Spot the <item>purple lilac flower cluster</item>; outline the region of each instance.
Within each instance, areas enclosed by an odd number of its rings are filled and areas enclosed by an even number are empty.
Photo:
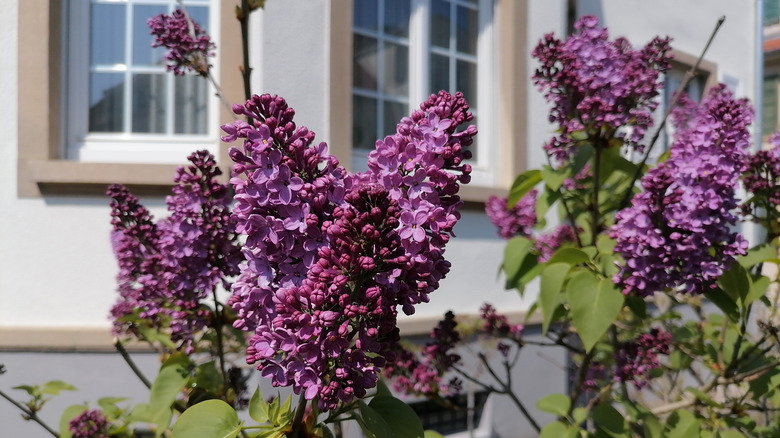
[[[777,207],[780,203],[780,186],[778,182],[780,178],[780,133],[776,133],[769,138],[770,149],[757,151],[749,158],[747,168],[743,174],[742,178],[746,191],[752,195],[740,206],[743,214],[755,221],[769,226],[771,235],[776,235],[778,227],[777,222],[778,216]]]
[[[539,262],[545,262],[550,259],[557,249],[566,244],[571,242],[575,242],[577,238],[576,233],[582,231],[569,225],[559,225],[550,232],[539,235],[535,242],[535,248],[538,253],[538,258]]]
[[[227,278],[238,274],[238,266],[242,257],[229,210],[230,198],[226,185],[219,183],[215,178],[222,173],[217,167],[213,157],[206,151],[198,151],[189,156],[192,165],[178,168],[172,195],[166,199],[170,216],[155,223],[150,213],[126,187],[119,185],[110,186],[107,193],[112,199],[112,244],[120,269],[117,279],[120,298],[110,312],[114,321],[114,330],[117,334],[136,333],[138,318],[156,327],[170,327],[173,342],[181,342],[187,351],[193,351],[193,335],[206,327],[211,318],[212,311],[202,305],[203,300],[213,294],[220,285],[229,289]]]
[[[634,50],[625,38],[610,40],[606,29],[598,28],[597,18],[585,15],[575,23],[576,32],[564,42],[549,34],[545,36],[532,53],[541,63],[533,78],[539,89],[544,90],[546,99],[554,105],[548,119],[560,127],[560,133],[544,147],[559,160],[566,161],[576,145],[575,133],[583,131],[606,139],[616,137],[624,138],[625,143],[641,151],[640,141],[653,122],[652,113],[657,105],[656,98],[662,85],[659,80],[660,74],[670,69],[669,38],[655,38],[640,50]]]
[[[508,208],[508,200],[504,197],[491,196],[486,202],[485,207],[486,212],[491,221],[496,227],[499,236],[505,239],[510,239],[516,236],[530,236],[533,228],[536,224],[537,219],[536,210],[536,199],[538,194],[538,190],[531,190],[519,200],[513,208]]]
[[[108,420],[100,410],[86,410],[70,421],[68,425],[73,438],[109,438],[108,430],[109,426]]]
[[[469,182],[471,167],[464,163],[477,128],[457,129],[473,119],[462,94],[438,93],[398,124],[396,133],[377,142],[377,148],[368,155],[368,172],[349,175],[323,143],[314,144],[314,133],[293,123],[294,112],[280,96],[254,96],[244,105],[234,105],[234,112],[250,119],[223,126],[227,143],[242,138],[244,148],[229,151],[235,163],[232,182],[236,190],[234,214],[238,231],[246,235],[245,258],[230,302],[238,314],[237,328],[253,332],[246,358],[277,386],[290,386],[310,400],[317,398],[322,411],[365,395],[377,383],[379,368],[394,359],[393,346],[398,341],[397,306],[410,315],[416,304],[427,301],[451,266],[442,255],[459,215],[459,184]]]
[[[208,75],[209,68],[208,57],[213,56],[214,44],[204,30],[181,9],[176,9],[171,15],[161,14],[149,19],[147,23],[150,28],[150,33],[156,37],[151,47],[165,47],[168,51],[163,58],[169,62],[167,69],[177,75],[184,75],[185,71],[189,70],[204,76]]]
[[[745,170],[750,136],[748,129],[753,117],[753,111],[746,99],[737,99],[721,84],[711,90],[695,111],[683,120],[677,120],[678,129],[669,160],[649,171],[642,179],[643,191],[634,197],[632,206],[617,213],[616,222],[609,234],[617,240],[615,250],[625,261],[613,280],[623,288],[624,293],[648,296],[658,291],[671,290],[691,294],[701,294],[714,287],[714,281],[731,266],[737,255],[746,254],[747,241],[732,229],[737,219],[733,212],[737,205],[735,190],[741,173]]]
[[[651,371],[660,367],[658,355],[669,355],[672,337],[671,333],[654,328],[648,333],[642,334],[633,341],[621,343],[615,355],[615,361],[614,380],[621,382],[632,382],[637,389],[645,387],[648,383]]]

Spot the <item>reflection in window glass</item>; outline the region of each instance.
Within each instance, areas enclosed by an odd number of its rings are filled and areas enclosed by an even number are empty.
[[[166,70],[164,58],[165,48],[152,48],[153,37],[148,27],[147,20],[162,13],[170,13],[179,6],[178,0],[124,0],[90,0],[90,56],[89,73],[90,86],[88,132],[149,133],[166,135],[181,134],[206,134],[208,130],[208,108],[209,94],[207,81],[193,74],[178,78]],[[209,8],[201,1],[199,5],[188,4],[186,9],[188,16],[204,29],[208,30]]]
[[[353,86],[369,90],[377,90],[377,84],[378,80],[377,75],[377,64],[378,48],[376,39],[360,35],[354,35]]]
[[[133,74],[132,79],[132,132],[141,133],[165,133],[166,129],[166,82],[167,76],[164,74]]]
[[[408,63],[409,56],[408,51],[408,47],[402,45],[391,43],[385,43],[383,51],[384,59],[384,82],[383,93],[395,95],[408,95],[408,90],[409,76],[408,72],[409,68]]]
[[[152,48],[151,44],[153,40],[147,22],[148,19],[163,13],[167,13],[167,8],[163,6],[135,5],[133,8],[133,39],[132,50],[133,54],[132,63],[135,65],[163,65],[165,50],[163,47]]]
[[[175,127],[174,132],[177,134],[206,134],[208,107],[207,82],[195,75],[188,75],[174,78],[175,92],[175,102],[174,106],[175,110]]]
[[[401,118],[408,116],[408,109],[406,103],[386,102],[384,106],[384,120],[382,132],[384,132],[388,135],[395,133],[397,125]]]
[[[354,111],[353,118],[353,144],[355,148],[367,150],[373,149],[377,138],[377,123],[378,119],[377,112],[377,104],[375,99],[355,95],[353,101],[353,107]]]
[[[431,4],[431,43],[432,45],[444,48],[449,48],[450,44],[450,4],[443,0],[433,0]]]
[[[378,30],[378,11],[377,7],[378,3],[377,0],[355,0],[354,7],[354,24],[355,28],[367,30]]]
[[[463,92],[464,96],[471,107],[476,108],[478,107],[477,94],[477,64],[472,62],[459,60],[457,63],[457,76],[455,89]]]
[[[409,19],[411,11],[410,4],[410,0],[393,0],[384,2],[384,32],[389,35],[404,37],[409,37]]]
[[[431,54],[430,84],[432,93],[436,93],[441,90],[450,90],[449,77],[450,77],[449,70],[449,58],[445,56],[435,54]]]
[[[120,73],[91,73],[90,78],[89,107],[89,131],[94,132],[119,132],[123,131],[124,102],[124,76]]]
[[[457,32],[456,30],[457,50],[460,52],[476,55],[477,47],[478,26],[477,15],[476,9],[462,7],[458,7],[457,10]]]
[[[125,64],[126,13],[126,6],[122,4],[111,4],[97,3],[91,5],[90,56],[90,64]]]

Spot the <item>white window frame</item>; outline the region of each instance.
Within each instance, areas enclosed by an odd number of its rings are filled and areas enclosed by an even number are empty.
[[[476,64],[477,68],[477,99],[479,103],[478,116],[478,133],[475,144],[479,149],[476,160],[469,160],[472,167],[472,185],[493,187],[499,185],[499,174],[497,162],[496,110],[497,58],[496,60],[497,38],[495,23],[496,0],[477,0],[478,20],[478,30]],[[430,56],[432,48],[430,42],[430,22],[431,0],[411,0],[411,12],[409,34],[409,83],[408,112],[419,108],[419,104],[429,97],[428,89],[430,82]],[[353,149],[352,160],[352,169],[361,170],[366,168],[365,150]],[[381,56],[379,56],[377,68],[381,75]],[[464,0],[450,0],[456,3],[467,4]],[[377,119],[382,120],[381,111]],[[451,75],[456,73],[450,68]],[[448,55],[452,56],[452,49]],[[350,31],[354,34],[354,28]]]
[[[208,112],[206,133],[196,135],[122,132],[118,133],[88,133],[89,113],[89,78],[90,10],[91,0],[72,0],[67,3],[67,12],[63,14],[66,43],[62,61],[66,67],[67,74],[64,81],[66,98],[63,136],[65,140],[60,153],[66,159],[85,162],[180,164],[193,150],[205,149],[217,154],[219,145],[218,131],[219,117],[218,99],[215,95],[212,84],[208,84],[207,100]],[[220,34],[219,23],[220,0],[187,0],[184,5],[209,7],[209,35],[219,48],[219,42],[215,38]],[[170,0],[105,0],[104,3],[127,3],[131,12],[133,4],[154,5],[170,5]],[[215,57],[211,58],[212,75],[219,82],[218,50],[215,50]],[[167,72],[167,93],[174,94],[172,72]],[[129,118],[131,96],[125,96],[125,106],[124,117]],[[111,68],[117,72],[127,71],[127,65],[118,64]],[[126,15],[127,29],[132,23],[132,13]],[[127,37],[125,50],[132,50],[132,41]],[[168,111],[167,117],[173,119],[173,111]],[[151,33],[148,40],[151,46],[152,40]],[[148,70],[157,73],[159,69]]]

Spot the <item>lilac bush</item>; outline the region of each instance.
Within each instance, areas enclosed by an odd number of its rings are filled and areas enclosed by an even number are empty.
[[[349,402],[377,384],[379,369],[393,358],[393,347],[398,342],[397,307],[411,315],[415,305],[427,301],[451,266],[442,255],[459,215],[458,185],[469,181],[470,166],[464,162],[476,128],[456,129],[473,119],[461,94],[438,93],[427,100],[411,116],[401,120],[395,134],[377,142],[377,149],[369,154],[368,171],[349,175],[322,143],[314,145],[314,133],[293,123],[294,112],[282,98],[268,95],[254,96],[242,106],[234,106],[234,113],[247,116],[252,124],[241,121],[223,127],[228,142],[243,138],[243,148],[232,148],[230,154],[235,163],[232,182],[236,192],[234,214],[238,231],[246,236],[245,259],[230,302],[238,315],[235,327],[253,332],[246,358],[277,386],[289,386],[308,400],[317,399],[320,410],[332,410],[341,402]]]
[[[149,211],[124,186],[112,185],[107,191],[112,200],[112,244],[120,269],[117,279],[120,298],[111,310],[115,333],[119,335],[138,334],[138,326],[146,324],[156,328],[169,328],[172,342],[179,342],[184,350],[193,351],[195,336],[210,324],[214,310],[204,306],[204,300],[213,297],[219,287],[230,288],[229,279],[238,274],[238,265],[242,258],[238,238],[230,214],[230,198],[227,186],[218,182],[216,178],[222,172],[217,168],[213,157],[207,151],[199,151],[188,157],[192,164],[178,169],[172,195],[165,199],[171,215],[155,223]]]
[[[177,9],[171,14],[160,14],[148,20],[148,26],[155,37],[152,47],[164,47],[168,50],[164,57],[168,62],[167,69],[177,75],[181,76],[190,71],[203,76],[207,76],[210,68],[208,59],[213,56],[215,45],[200,25],[190,18],[183,9]]]
[[[735,210],[737,206],[736,189],[741,173],[745,170],[750,137],[749,126],[753,118],[753,110],[745,99],[736,100],[730,91],[721,85],[711,90],[693,114],[689,115],[687,120],[678,122],[678,128],[669,159],[648,172],[642,180],[644,191],[634,197],[631,207],[616,213],[616,224],[609,233],[617,240],[614,250],[626,260],[613,280],[623,288],[624,293],[645,296],[668,289],[691,294],[700,294],[715,287],[714,281],[730,267],[736,256],[746,254],[747,241],[733,228],[737,221]]]

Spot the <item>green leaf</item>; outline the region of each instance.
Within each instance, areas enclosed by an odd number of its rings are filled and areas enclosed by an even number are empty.
[[[746,255],[737,257],[737,260],[740,265],[746,269],[749,269],[755,265],[778,257],[778,250],[774,245],[768,244],[762,244],[750,249]]]
[[[58,395],[61,391],[66,390],[74,391],[78,389],[71,385],[60,380],[48,381],[50,382],[45,383],[41,389],[41,393],[51,395]]]
[[[587,420],[588,415],[588,411],[586,408],[580,407],[576,407],[572,412],[572,418],[575,424],[579,424],[582,423]]]
[[[542,325],[542,334],[546,333],[552,320],[555,310],[561,303],[565,297],[562,291],[563,285],[571,266],[566,263],[554,263],[547,266],[542,272],[540,285],[539,304],[540,304],[543,318]]]
[[[645,437],[650,438],[663,438],[663,433],[664,427],[657,417],[649,414],[642,418],[643,429],[645,434]]]
[[[563,170],[556,170],[546,164],[542,169],[540,173],[542,179],[547,187],[553,191],[557,191],[562,185],[566,179],[570,177],[568,173]]]
[[[384,381],[384,380],[380,379],[379,381],[378,379],[375,397],[393,397],[392,393]]]
[[[723,405],[719,403],[712,399],[709,395],[695,387],[688,387],[684,390],[695,396],[699,400],[705,404],[712,407],[718,407],[719,409]]]
[[[32,396],[33,397],[40,396],[40,392],[39,387],[30,385],[21,385],[17,386],[11,388],[13,389],[22,390],[28,393],[28,395]]]
[[[520,199],[542,181],[541,172],[537,169],[531,169],[517,176],[510,189],[508,197],[508,207],[511,208],[515,206]]]
[[[731,321],[736,322],[739,320],[739,310],[735,301],[730,295],[719,288],[715,288],[705,292],[705,296],[719,308],[721,309],[726,316],[728,316]]]
[[[251,418],[259,423],[266,423],[269,419],[268,404],[263,398],[259,385],[251,398],[249,402],[248,409],[249,414]]]
[[[276,411],[275,415],[271,416],[271,420],[274,424],[279,425],[285,425],[291,422],[292,418],[292,413],[291,409],[292,403],[292,394],[290,394],[285,401],[281,406],[279,410]]]
[[[60,438],[72,438],[72,433],[69,428],[70,421],[77,417],[83,412],[89,408],[85,405],[71,405],[64,410],[60,418],[59,427]]]
[[[539,195],[536,202],[537,222],[542,222],[546,214],[553,205],[560,199],[561,195],[559,191],[555,191],[545,188]]]
[[[590,351],[615,320],[623,306],[624,296],[609,279],[598,279],[591,271],[583,271],[571,279],[567,287],[566,293],[572,319],[586,351]]]
[[[667,420],[665,438],[684,438],[697,437],[699,436],[700,424],[699,420],[691,412],[683,410],[677,410],[672,413]]]
[[[359,423],[364,433],[370,438],[394,438],[393,430],[381,415],[360,399],[358,403],[360,414],[360,419]]]
[[[566,416],[570,407],[570,402],[569,397],[562,394],[551,394],[544,397],[537,402],[536,406],[539,410],[562,417]]]
[[[769,392],[780,386],[780,368],[775,367],[763,373],[755,379],[749,382],[750,389],[754,395],[754,399],[758,399]]]
[[[741,433],[731,430],[724,430],[718,432],[718,438],[744,438],[744,436],[746,436]]]
[[[550,258],[547,262],[548,264],[559,263],[566,263],[570,265],[575,265],[588,262],[590,258],[587,253],[580,249],[569,247],[564,247],[557,250]]]
[[[513,279],[518,276],[525,257],[528,255],[533,243],[529,238],[518,236],[509,240],[506,245],[504,251],[504,260],[503,264],[504,270],[508,279]]]
[[[223,378],[221,373],[217,368],[215,361],[211,361],[200,364],[196,368],[194,386],[209,392],[213,394],[217,394],[221,392],[223,384]]]
[[[412,408],[402,401],[394,397],[375,397],[369,402],[368,406],[381,416],[389,425],[392,430],[394,436],[398,438],[424,438],[424,432],[422,424],[418,416]]]
[[[746,307],[752,303],[756,300],[760,298],[765,294],[771,283],[771,280],[767,277],[761,275],[758,279],[753,282],[747,295],[743,299],[743,307]]]
[[[723,273],[717,282],[721,289],[725,292],[732,298],[734,302],[739,302],[744,299],[744,297],[748,295],[752,281],[746,269],[738,264],[734,264],[729,270]]]
[[[170,336],[159,331],[142,323],[137,325],[137,328],[140,334],[150,343],[159,342],[169,349],[174,350],[176,349],[176,345],[171,341]]]
[[[161,367],[160,372],[153,383],[150,391],[149,408],[152,412],[169,411],[177,396],[187,383],[190,377],[189,368],[191,361],[184,353],[178,353],[173,355],[166,360]]]
[[[670,368],[677,371],[681,370],[686,369],[690,366],[693,361],[691,357],[679,350],[674,350],[670,352],[669,357],[668,363]]]
[[[424,434],[424,438],[444,438],[444,436],[437,432],[432,430],[425,430]]]
[[[560,422],[556,421],[557,422],[550,423],[543,427],[540,433],[539,438],[560,438],[566,436],[568,432],[566,425]]]
[[[207,400],[191,407],[182,414],[174,425],[172,432],[172,438],[236,438],[242,430],[242,424],[235,410],[222,400]]]
[[[628,308],[638,317],[642,319],[647,318],[647,305],[645,301],[641,298],[635,295],[627,295],[625,298],[625,303]]]
[[[597,427],[612,437],[620,437],[627,436],[628,429],[624,418],[614,407],[607,403],[600,403],[593,408],[593,419]]]

